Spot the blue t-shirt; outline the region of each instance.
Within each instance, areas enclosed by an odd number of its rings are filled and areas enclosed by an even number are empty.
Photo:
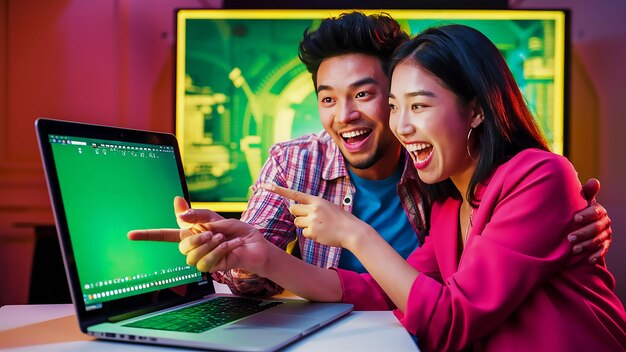
[[[396,188],[401,177],[403,169],[401,164],[393,175],[383,180],[369,180],[361,178],[349,171],[350,176],[356,189],[354,195],[352,212],[356,217],[369,224],[405,259],[419,246],[419,241],[401,204]],[[361,273],[367,272],[355,255],[346,249],[343,249],[340,257],[339,268],[354,271]]]

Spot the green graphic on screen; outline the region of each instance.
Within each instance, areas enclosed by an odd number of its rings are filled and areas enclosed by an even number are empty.
[[[205,202],[216,211],[243,211],[250,194],[250,186],[257,177],[272,144],[310,133],[317,133],[323,129],[319,120],[316,96],[310,75],[298,57],[298,45],[306,28],[316,28],[328,12],[271,11],[211,12],[189,10],[179,13],[178,20],[176,123],[191,200],[195,202]],[[390,10],[391,14],[408,33],[415,34],[432,25],[451,23],[461,23],[477,28],[492,40],[504,56],[554,152],[564,153],[563,129],[564,21],[562,12],[468,11],[410,11]],[[239,202],[240,207],[228,209],[226,203]]]
[[[407,21],[411,33],[418,33],[432,26],[448,22],[466,25],[478,29],[494,42],[504,57],[531,109],[545,137],[555,152],[562,153],[563,147],[562,126],[556,126],[555,123],[563,124],[562,118],[555,117],[555,77],[557,68],[555,64],[555,21],[543,20],[511,20],[505,21],[483,20],[460,20],[431,20]]]
[[[58,177],[80,283],[86,305],[91,305],[101,302],[201,280],[201,274],[185,263],[185,257],[179,253],[177,243],[167,243],[131,241],[127,238],[127,232],[133,229],[162,228],[178,228],[173,208],[173,197],[183,195],[173,148],[166,146],[135,144],[61,136],[50,136],[53,154],[56,161]]]
[[[246,202],[249,196],[249,187],[256,178],[272,144],[311,132],[319,132],[323,129],[318,117],[317,102],[310,76],[297,57],[297,44],[301,38],[303,29],[312,24],[310,20],[279,22],[268,20],[227,20],[217,21],[189,20],[187,26],[187,41],[185,103],[185,122],[183,162],[192,200],[215,200],[237,202]]]

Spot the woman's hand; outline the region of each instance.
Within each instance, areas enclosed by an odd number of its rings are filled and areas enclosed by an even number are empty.
[[[297,202],[289,208],[290,213],[295,216],[294,225],[302,229],[302,234],[306,237],[319,243],[331,246],[342,247],[348,249],[352,248],[359,235],[366,231],[373,231],[371,227],[348,212],[336,205],[322,198],[286,188],[273,184],[264,184],[261,187],[268,191],[275,193]]]

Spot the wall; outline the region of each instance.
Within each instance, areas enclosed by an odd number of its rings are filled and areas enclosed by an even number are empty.
[[[527,0],[521,1],[509,0],[510,8],[571,8],[571,50],[572,78],[570,111],[571,115],[570,138],[572,142],[571,159],[579,172],[582,181],[594,176],[601,181],[602,187],[598,199],[607,209],[612,220],[614,240],[607,257],[608,266],[615,276],[617,281],[616,291],[624,304],[626,300],[626,188],[623,183],[626,178],[625,138],[626,124],[624,117],[626,109],[626,28],[624,24],[624,15],[626,11],[626,2],[619,0],[588,1],[584,0]]]
[[[33,246],[33,225],[53,222],[32,124],[37,116],[45,116],[147,129],[173,131],[173,78],[174,8],[221,7],[221,1],[197,0],[111,0],[103,1],[81,0],[0,0],[0,305],[26,303]],[[621,15],[626,13],[626,3],[621,0],[608,0],[590,3],[586,0],[511,1],[510,6],[519,8],[560,7],[572,9],[572,46],[571,157],[583,180],[593,176],[601,180],[603,186],[599,199],[612,216],[615,239],[607,260],[618,281],[617,292],[626,301],[626,225],[626,188],[620,187],[626,176],[626,164],[622,155],[626,141],[622,136],[626,122],[621,116],[626,109],[625,90],[626,32]]]
[[[0,0],[0,304],[26,303],[34,242],[33,225],[53,223],[48,196],[34,132],[34,120],[40,116],[173,132],[173,76],[174,8],[221,7],[221,1],[143,0],[42,0],[38,1]]]

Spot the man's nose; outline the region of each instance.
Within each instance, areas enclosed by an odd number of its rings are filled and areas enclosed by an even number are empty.
[[[354,104],[350,102],[346,102],[342,104],[338,104],[338,110],[336,116],[337,121],[346,124],[358,119],[360,117],[360,113]]]

